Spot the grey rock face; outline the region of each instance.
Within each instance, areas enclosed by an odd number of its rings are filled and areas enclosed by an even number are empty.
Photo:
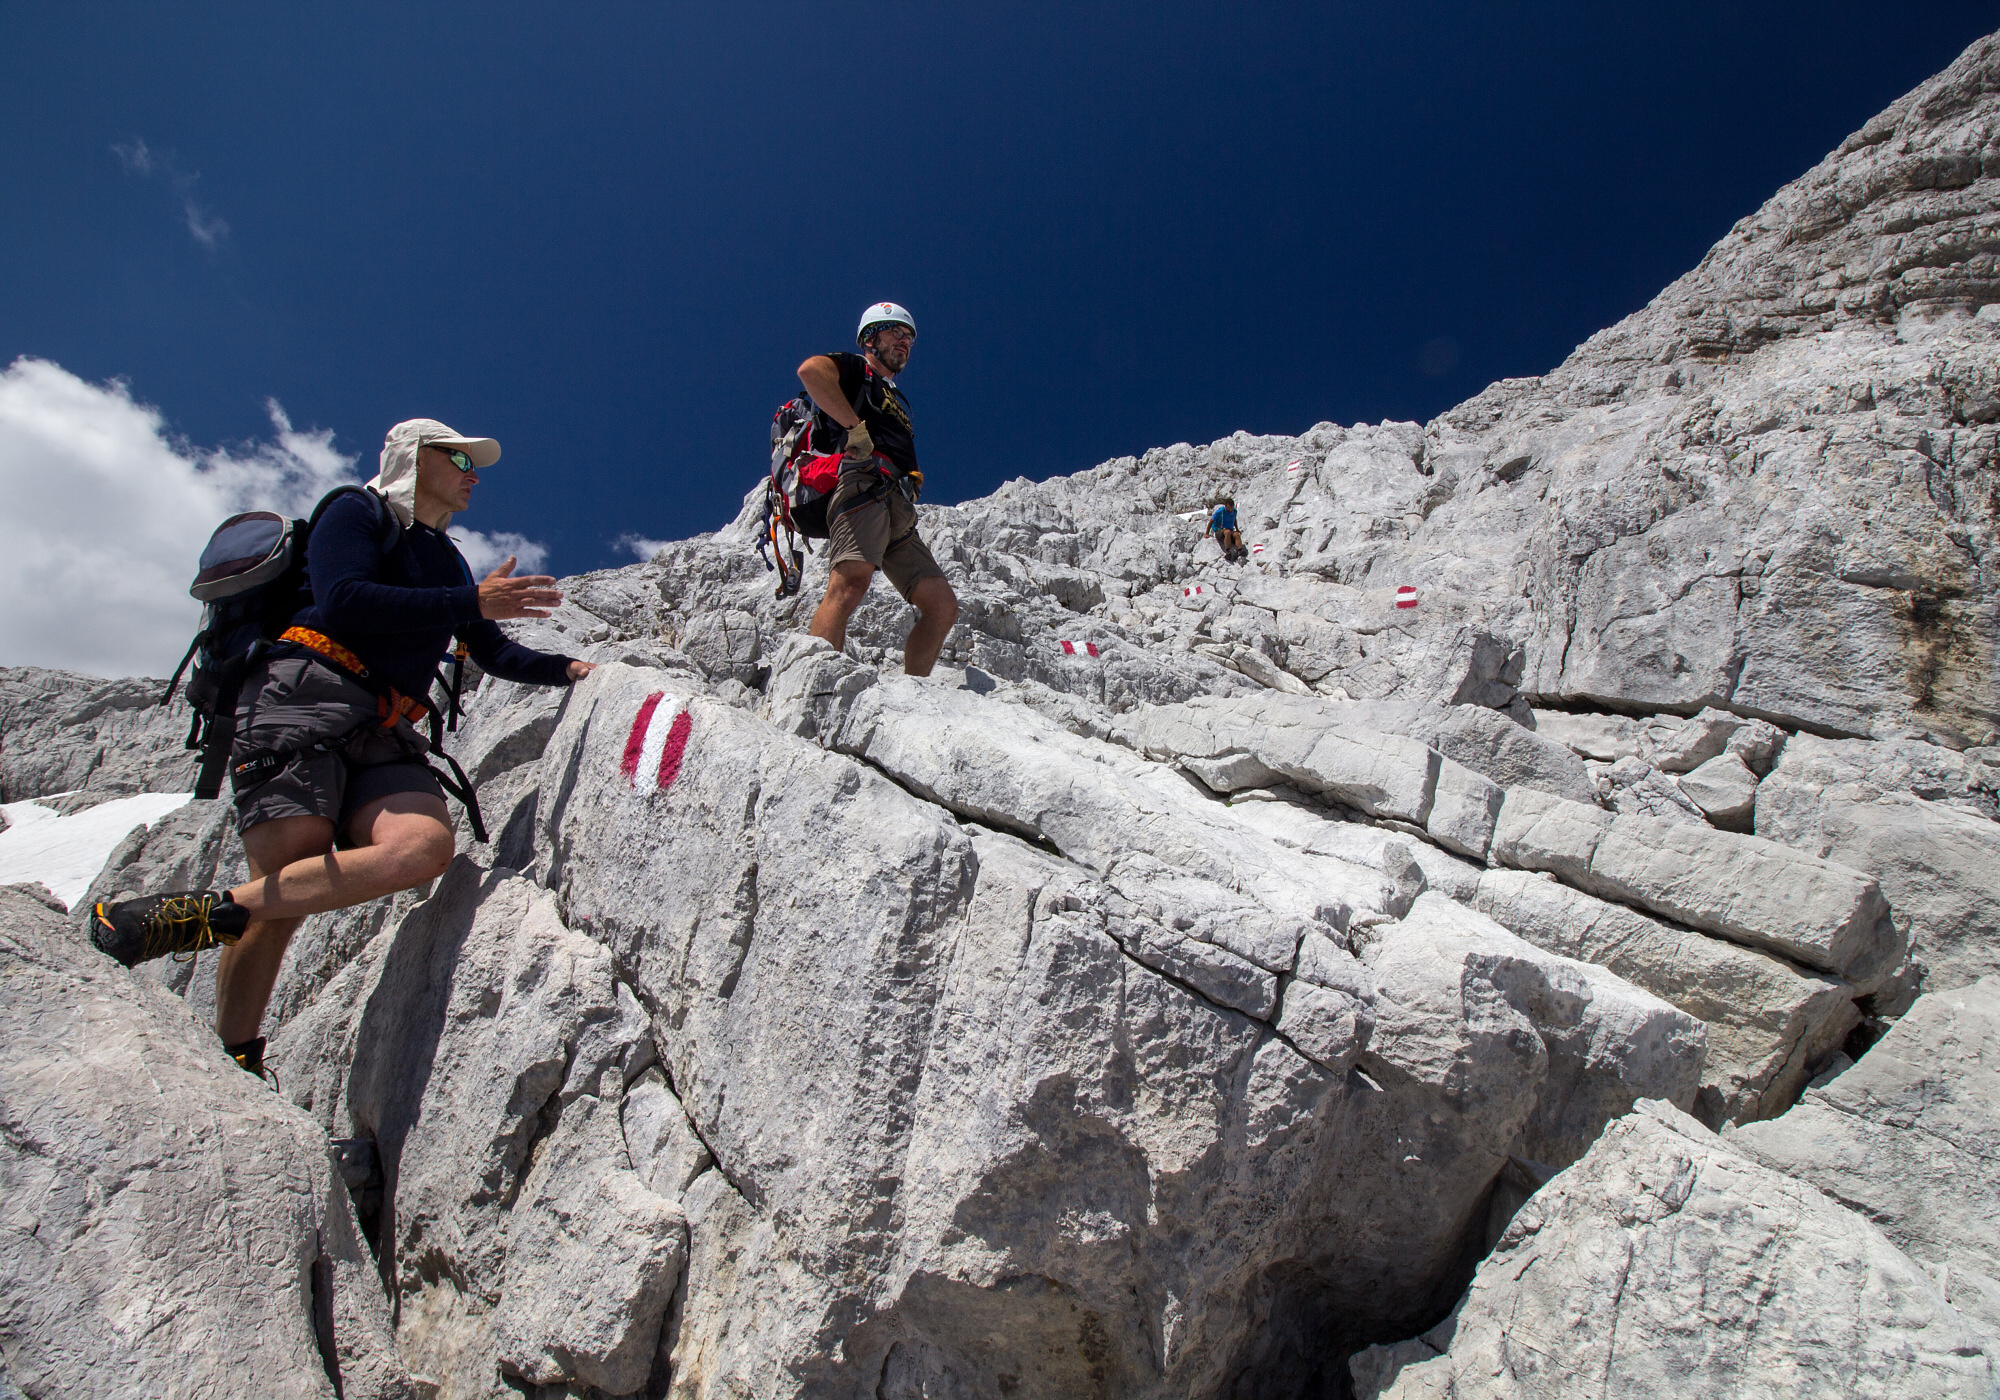
[[[1929,1269],[1940,1293],[1992,1336],[2000,1325],[2000,979],[1987,978],[1966,988],[1926,995],[1855,1065],[1812,1091],[1784,1117],[1740,1130],[1727,1139],[1733,1148],[1806,1183],[1860,1212],[1900,1248]]]
[[[1145,708],[1112,731],[1115,738],[1150,757],[1172,756],[1213,764],[1235,758],[1248,760],[1224,779],[1227,791],[1283,779],[1369,814],[1422,825],[1429,812],[1439,767],[1439,755],[1422,742],[1365,728],[1334,728],[1318,705],[1288,706],[1252,697],[1240,701]]]
[[[1791,741],[1769,779],[1757,790],[1756,819],[1759,835],[1874,873],[1910,946],[1910,956],[1926,967],[1926,985],[1939,990],[1965,985],[2000,969],[2000,826],[1989,813],[1993,769],[1974,755],[1960,755],[1928,745],[1825,741],[1802,735]]]
[[[1725,752],[1706,760],[1681,778],[1679,786],[1712,823],[1721,829],[1747,831],[1751,828],[1757,784],[1757,776],[1737,753]]]
[[[1609,763],[1628,757],[1639,757],[1642,751],[1642,729],[1635,720],[1621,715],[1574,714],[1551,710],[1534,710],[1534,731],[1567,747],[1582,757]]]
[[[1628,757],[1593,772],[1600,784],[1600,792],[1609,807],[1626,815],[1655,818],[1681,825],[1700,827],[1708,824],[1707,814],[1672,776],[1637,758]]]
[[[1809,1076],[1836,1051],[1860,1018],[1848,985],[1801,970],[1762,952],[1659,921],[1628,907],[1600,900],[1541,875],[1492,869],[1481,876],[1473,905],[1540,948],[1605,968],[1701,1020],[1707,1028],[1707,1051],[1693,1113],[1711,1128],[1768,1117],[1791,1106]]]
[[[1632,816],[1617,815],[1517,788],[1507,794],[1492,847],[1494,862],[1517,869],[1548,872],[1584,891],[1640,907],[1694,928],[1771,951],[1866,987],[1891,972],[1904,949],[1876,882],[1858,870],[1810,857],[1763,839]]]
[[[1476,861],[1485,861],[1504,800],[1504,789],[1480,775],[1448,759],[1440,762],[1431,805],[1425,824],[1426,834],[1447,849]]]
[[[181,1002],[87,947],[66,917],[10,891],[0,891],[0,1014],[8,1028],[8,1052],[0,1061],[0,1331],[9,1378],[28,1395],[243,1394],[312,1397],[354,1397],[413,1397],[379,1292],[322,1135],[309,1120],[230,1062]]]
[[[377,1144],[384,1175],[384,1217],[374,1225],[379,1263],[398,1303],[401,1350],[422,1372],[451,1379],[450,1396],[495,1394],[502,1368],[525,1379],[573,1377],[622,1395],[645,1384],[681,1257],[677,1214],[634,1173],[618,1124],[627,1069],[634,1076],[655,1059],[645,1016],[602,945],[563,926],[548,894],[505,872],[485,873],[461,858],[433,897],[373,940],[279,1036],[270,1055],[289,1091],[333,1136],[370,1138]],[[575,1292],[585,1277],[593,1282],[587,1306]]]
[[[1637,1096],[1664,1092],[1692,1102],[1702,1047],[1698,1023],[1604,972],[1550,956],[1423,889],[1406,843],[1376,847],[1373,866],[1283,844],[1157,763],[1057,728],[1033,709],[944,681],[843,682],[831,652],[802,647],[793,663],[818,679],[771,678],[782,728],[810,728],[828,753],[743,713],[695,697],[685,759],[671,787],[656,792],[624,775],[620,758],[657,673],[607,666],[574,694],[542,761],[541,844],[566,923],[603,941],[654,1011],[664,1078],[714,1164],[682,1188],[690,1244],[674,1350],[676,1386],[691,1394],[930,1383],[938,1377],[1042,1376],[1046,1394],[1110,1375],[1121,1393],[1207,1392],[1271,1344],[1308,1356],[1384,1314],[1434,1304],[1494,1172],[1513,1148],[1566,1159]],[[650,1121],[670,1096],[641,1071],[625,1110],[626,1143],[660,1141]],[[1255,1300],[1273,1287],[1317,1321],[1298,1335],[1268,1336]],[[1378,917],[1357,960],[1340,925],[1358,911]],[[1067,859],[1033,849],[1003,831],[1030,833]],[[1002,831],[960,825],[937,802]],[[1157,1301],[1201,1296],[1200,1311]],[[1385,1039],[1384,996],[1398,1009]]]
[[[166,682],[140,677],[111,680],[31,667],[0,669],[0,801],[8,802],[79,790],[113,796],[144,792],[188,791],[193,786],[193,758],[182,746],[189,724],[189,710],[179,698],[167,709],[155,707]]]
[[[1506,1098],[1498,1078],[1547,1076],[1519,1140],[1524,1156],[1564,1167],[1582,1154],[1607,1121],[1624,1113],[1637,1100],[1658,1095],[1687,1106],[1693,1103],[1706,1037],[1700,1022],[1594,965],[1547,958],[1491,920],[1435,894],[1421,895],[1408,917],[1365,944],[1362,956],[1377,986],[1371,1053],[1432,1081],[1453,1098]],[[1500,1056],[1473,1047],[1502,1038],[1528,1052]],[[1460,970],[1440,986],[1437,968]]]
[[[630,1168],[617,1102],[586,1095],[576,1099],[540,1151],[508,1218],[505,1278],[494,1322],[503,1371],[541,1385],[579,1381],[615,1396],[643,1388],[654,1363],[660,1325],[686,1259],[686,1221],[677,1205],[645,1186]]]
[[[1606,1131],[1582,1162],[1543,1188],[1520,1210],[1454,1316],[1422,1339],[1355,1358],[1357,1393],[1382,1399],[1664,1395],[1755,1397],[1808,1394],[1986,1396],[1996,1379],[1982,1329],[1952,1307],[1921,1268],[1872,1225],[1801,1182],[1759,1165],[1685,1115],[1664,1105],[1644,1104]]]
[[[1920,1186],[1849,1182],[1923,1267],[1840,1203],[1641,1102],[1665,1098],[1719,1125],[1782,1115],[1857,1023],[1995,969],[1994,483],[2000,443],[2000,296],[1983,231],[1999,212],[2000,46],[1984,41],[1736,228],[1693,273],[1544,377],[1500,383],[1429,425],[1382,423],[1159,449],[922,515],[963,606],[936,677],[896,674],[909,609],[877,588],[838,653],[804,635],[824,560],[782,601],[750,551],[755,512],[634,567],[575,578],[554,617],[509,625],[522,639],[606,664],[574,692],[479,682],[454,749],[482,786],[489,831],[435,888],[306,922],[273,997],[274,1057],[289,1094],[382,1176],[355,1181],[404,1355],[443,1400],[538,1394],[1185,1397],[1308,1392],[1352,1345],[1430,1323],[1546,1172],[1457,1315],[1459,1334],[1367,1353],[1371,1379],[1427,1393],[1854,1393],[1985,1393],[1985,1267],[1929,1185],[1953,1158],[1916,1140],[1935,1116],[1974,1179],[1988,1116],[1970,1022],[1917,1019],[1773,1124],[1832,1183],[1864,1139]],[[184,716],[143,710],[153,686],[10,671],[0,683],[0,795],[185,786]],[[100,889],[229,880],[237,854],[217,813],[188,809],[126,843]],[[1199,504],[1230,489],[1262,555],[1228,566],[1200,541]],[[145,1113],[68,1071],[35,1081],[70,1122]],[[171,977],[184,1003],[124,978],[163,1017],[204,1013],[208,967]],[[148,1294],[208,1319],[203,1255]],[[43,1307],[0,1274],[0,1320]],[[81,1180],[85,1143],[48,1171]],[[278,1322],[271,1350],[312,1360]]]

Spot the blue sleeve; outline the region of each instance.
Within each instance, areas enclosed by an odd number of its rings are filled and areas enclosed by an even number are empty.
[[[570,684],[567,671],[571,657],[542,653],[512,640],[491,620],[480,618],[457,629],[457,636],[464,642],[471,657],[487,673],[511,682],[549,686]]]
[[[475,584],[423,588],[401,587],[377,581],[384,557],[377,543],[380,517],[376,506],[357,493],[347,493],[328,506],[313,529],[307,548],[308,571],[317,612],[334,635],[455,629],[480,618]]]

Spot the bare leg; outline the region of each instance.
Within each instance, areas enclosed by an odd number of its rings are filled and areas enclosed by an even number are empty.
[[[317,817],[284,818],[254,826],[243,837],[253,879],[229,894],[253,915],[242,939],[222,952],[217,971],[217,1031],[226,1045],[255,1038],[291,936],[304,915],[366,902],[435,879],[450,862],[455,844],[443,801],[428,793],[398,793],[367,805],[350,820],[348,831],[356,849],[332,851],[332,823]]]
[[[875,570],[873,566],[859,560],[847,560],[833,565],[824,597],[816,611],[809,630],[811,635],[827,641],[837,650],[843,649],[848,621],[863,600]]]
[[[216,971],[216,1030],[225,1045],[239,1044],[255,1037],[286,949],[300,919],[296,918],[253,918],[236,944],[221,949]],[[260,823],[243,833],[243,842],[253,883],[295,861],[324,856],[333,847],[333,823],[320,817],[297,816]]]
[[[911,603],[919,609],[919,618],[912,628],[906,641],[904,669],[906,675],[921,677],[930,675],[946,638],[958,615],[958,605],[954,594],[945,578],[933,576],[919,580],[912,590]]]

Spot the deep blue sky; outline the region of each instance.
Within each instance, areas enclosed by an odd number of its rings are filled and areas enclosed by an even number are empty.
[[[860,307],[883,296],[911,307],[922,332],[907,376],[933,499],[955,500],[1175,440],[1434,414],[1498,377],[1541,372],[1690,266],[1730,224],[2000,20],[1995,4],[1749,4],[1059,5],[32,4],[0,3],[0,356],[41,355],[93,381],[118,376],[203,447],[266,436],[265,396],[370,464],[388,423],[422,413],[501,438],[507,450],[465,524],[542,538],[559,573],[623,561],[616,536],[678,537],[723,523],[764,466],[766,424],[805,354],[847,345]],[[182,196],[228,228],[209,248],[190,234]],[[140,139],[157,158],[153,177],[128,172],[112,148]]]

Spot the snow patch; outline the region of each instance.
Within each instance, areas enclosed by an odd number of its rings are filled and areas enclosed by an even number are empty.
[[[0,805],[9,825],[0,835],[0,884],[40,882],[69,908],[86,892],[118,844],[135,828],[152,823],[191,801],[192,793],[144,794],[110,800],[66,816],[31,800]]]

